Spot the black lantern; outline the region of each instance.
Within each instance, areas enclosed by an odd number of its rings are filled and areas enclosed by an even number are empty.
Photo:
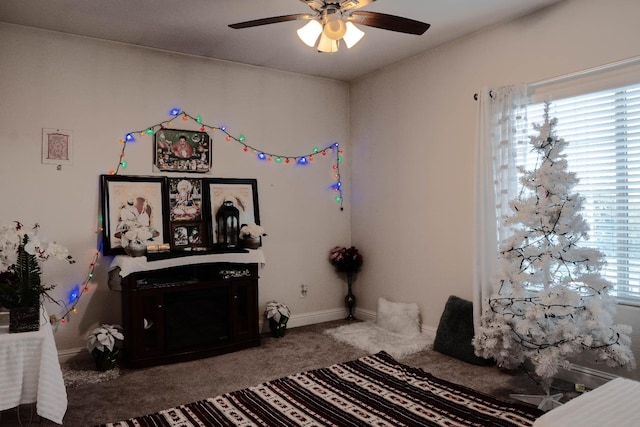
[[[216,215],[217,229],[217,241],[223,248],[233,248],[238,246],[239,236],[239,210],[234,205],[232,201],[226,200],[219,209]]]

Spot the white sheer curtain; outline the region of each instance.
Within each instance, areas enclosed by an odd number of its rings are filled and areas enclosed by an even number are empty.
[[[494,89],[483,89],[478,95],[478,140],[476,146],[475,228],[474,253],[474,326],[477,328],[488,297],[493,293],[494,285],[492,279],[497,267],[498,242],[504,238],[508,230],[501,226],[501,218],[509,212],[509,201],[516,196],[519,186],[515,161],[517,144],[528,144],[526,116],[527,88],[525,84]]]

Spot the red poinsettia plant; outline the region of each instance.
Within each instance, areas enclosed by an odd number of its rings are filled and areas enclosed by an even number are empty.
[[[352,246],[348,248],[346,247],[337,246],[330,250],[329,260],[336,269],[337,271],[351,273],[357,272],[363,264],[363,256],[361,255],[356,247]]]

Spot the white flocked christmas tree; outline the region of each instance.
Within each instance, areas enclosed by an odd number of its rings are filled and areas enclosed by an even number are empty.
[[[529,359],[540,378],[548,399],[551,382],[561,367],[567,367],[571,358],[584,351],[592,353],[596,360],[613,367],[626,366],[630,369],[635,368],[635,361],[630,346],[630,326],[615,324],[616,301],[609,293],[612,285],[600,274],[605,255],[597,249],[587,246],[588,225],[580,213],[583,199],[572,190],[578,181],[574,173],[568,171],[566,155],[562,153],[568,143],[556,135],[557,118],[549,118],[550,102],[545,102],[543,124],[533,124],[537,135],[530,137],[531,148],[538,154],[537,166],[531,172],[521,168],[522,193],[510,205],[512,213],[503,220],[513,232],[510,238],[500,241],[498,271],[495,278],[496,288],[488,303],[473,341],[476,354],[485,358],[494,358],[499,366],[514,370]]]

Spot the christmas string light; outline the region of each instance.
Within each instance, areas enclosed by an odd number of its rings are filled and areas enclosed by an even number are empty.
[[[173,121],[179,118],[186,122],[190,120],[198,124],[200,131],[209,133],[220,132],[224,134],[226,142],[234,142],[240,144],[244,152],[253,153],[259,161],[268,161],[287,165],[294,164],[305,166],[313,162],[314,158],[319,155],[325,157],[330,153],[335,152],[335,162],[332,167],[334,182],[331,187],[335,195],[334,200],[340,205],[340,210],[344,210],[343,205],[343,192],[340,171],[340,164],[343,160],[342,156],[343,150],[339,149],[339,144],[335,142],[323,148],[314,147],[312,152],[304,155],[286,155],[269,152],[250,145],[246,142],[246,137],[242,134],[235,136],[228,131],[226,126],[214,126],[204,123],[200,114],[195,117],[177,108],[172,108],[170,112],[171,119],[149,126],[141,130],[127,133],[120,141],[123,145],[117,167],[109,172],[112,175],[117,175],[121,168],[124,169],[129,165],[125,159],[125,152],[128,144],[136,141],[136,134],[141,137],[154,134],[158,131],[172,125]]]
[[[92,278],[98,258],[100,254],[100,250],[97,250],[93,257],[88,269],[88,272],[82,284],[75,286],[71,291],[65,304],[65,312],[59,316],[53,315],[50,316],[50,323],[55,326],[58,324],[65,324],[72,313],[76,315],[78,311],[76,307],[80,300],[83,294],[89,291],[89,283]]]

